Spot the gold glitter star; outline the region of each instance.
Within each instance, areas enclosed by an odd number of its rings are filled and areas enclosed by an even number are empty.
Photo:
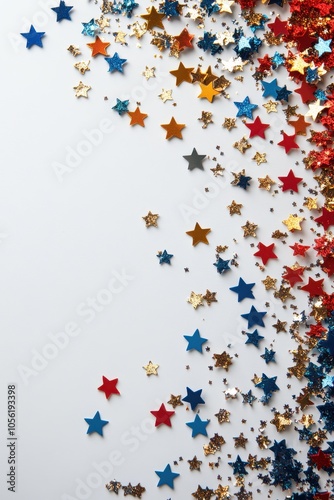
[[[222,92],[226,90],[231,84],[231,82],[222,75],[215,80],[214,80],[213,84],[214,88],[220,92]]]
[[[148,376],[153,375],[158,375],[158,371],[159,365],[157,364],[153,364],[150,360],[149,363],[145,366],[143,366],[143,368],[146,372],[147,377]]]
[[[283,285],[281,285],[279,289],[279,290],[274,292],[274,297],[277,298],[278,298],[284,303],[288,298],[295,299],[295,298],[290,292],[291,288]]]
[[[315,422],[313,419],[313,415],[311,414],[307,415],[305,414],[304,413],[302,417],[299,421],[303,426],[307,428],[315,424]]]
[[[155,78],[155,67],[150,68],[147,66],[146,65],[145,70],[142,74],[146,79],[147,80],[149,80],[151,78]]]
[[[140,24],[139,21],[137,21],[131,25],[132,32],[131,30],[130,35],[131,36],[136,36],[137,39],[139,39],[147,32],[146,23]]]
[[[203,295],[201,294],[196,294],[196,293],[192,291],[189,298],[188,297],[187,302],[191,304],[195,310],[198,307],[203,305]]]
[[[235,4],[234,0],[218,0],[217,3],[217,4],[219,7],[219,13],[224,13],[224,12],[232,14],[231,6]]]
[[[114,37],[115,37],[115,41],[116,43],[120,43],[122,45],[127,45],[125,38],[128,35],[124,32],[121,31],[113,33]]]
[[[281,332],[287,332],[286,327],[287,323],[286,321],[282,321],[278,319],[276,323],[272,325],[276,330],[276,332],[277,334]],[[276,279],[275,281],[277,281]]]
[[[310,398],[310,393],[306,390],[308,389],[303,388],[301,393],[300,394],[296,399],[296,401],[300,406],[301,410],[303,410],[308,406],[314,405]]]
[[[200,471],[200,467],[202,463],[202,461],[199,461],[195,455],[193,459],[189,460],[188,461],[189,465],[189,469],[191,470],[195,470]]]
[[[96,22],[98,25],[101,31],[105,31],[107,30],[105,29],[110,27],[110,18],[107,18],[102,15],[101,15],[99,19],[96,20]]]
[[[214,176],[215,177],[222,176],[225,169],[226,168],[221,167],[221,165],[217,164],[218,165],[214,168],[209,169],[213,172]]]
[[[169,100],[173,100],[172,94],[172,90],[168,90],[162,89],[161,94],[160,93],[158,97],[164,102],[162,103],[164,103]]]
[[[81,74],[85,74],[86,71],[90,71],[89,65],[90,63],[89,59],[88,61],[82,61],[74,64],[74,67],[79,70],[79,71]]]
[[[237,203],[233,200],[229,206],[226,207],[230,210],[229,211],[230,215],[234,215],[235,214],[241,215],[241,209],[243,206],[244,205],[240,204]]]
[[[275,426],[278,432],[284,431],[286,428],[292,424],[292,420],[287,412],[285,412],[282,414],[276,411],[274,419],[273,419],[269,422]]]
[[[237,128],[236,123],[236,119],[234,118],[225,118],[224,122],[222,126],[228,130],[229,131],[234,128]]]
[[[203,297],[203,298],[206,302],[209,307],[213,302],[217,302],[216,295],[217,292],[210,292],[207,288],[205,296],[204,294]]]
[[[276,287],[275,285],[277,281],[278,280],[269,276],[267,276],[264,281],[263,279],[262,282],[265,286],[265,289],[268,290],[272,289],[276,289]]]
[[[222,486],[220,483],[215,491],[214,489],[214,493],[216,496],[216,500],[220,500],[229,499],[231,495],[230,496],[229,490],[229,486]]]
[[[80,81],[78,85],[75,87],[72,88],[75,90],[75,95],[78,99],[79,98],[81,97],[88,98],[88,92],[91,88],[92,87],[88,85],[84,85],[82,81]]]
[[[285,115],[287,120],[291,117],[293,116],[297,116],[297,113],[298,105],[293,106],[289,105],[288,104],[287,108],[283,109],[283,111]]]
[[[241,447],[245,449],[246,448],[246,444],[248,441],[248,440],[244,435],[243,433],[240,433],[238,437],[233,437],[234,443],[234,447],[237,448]]]
[[[257,436],[256,441],[260,449],[267,449],[271,441],[266,435],[261,435]]]
[[[247,221],[245,225],[240,227],[242,228],[244,232],[243,236],[246,237],[250,236],[255,237],[256,237],[256,231],[258,227],[257,225],[248,221]]]
[[[183,396],[179,395],[175,396],[176,395],[171,394],[170,399],[167,403],[171,405],[174,409],[178,406],[182,406],[183,404],[182,400],[181,402],[181,397]]]
[[[293,59],[288,61],[289,63],[293,63],[292,64],[289,71],[292,72],[298,72],[303,75],[304,75],[304,71],[309,65],[309,64],[308,62],[307,64],[299,52]]]
[[[153,227],[158,227],[157,222],[158,217],[159,219],[159,215],[157,214],[153,214],[150,210],[147,215],[141,218],[144,220],[145,220],[146,227],[155,226]]]
[[[275,184],[275,183],[267,174],[266,177],[262,178],[258,178],[259,184],[259,188],[269,191],[271,190],[271,186]]]
[[[214,353],[213,358],[215,361],[215,367],[224,368],[227,372],[229,368],[229,367],[232,363],[232,359],[234,359],[225,351],[221,354],[215,354]]]
[[[275,101],[269,100],[267,103],[262,105],[266,110],[268,114],[272,112],[277,112],[277,106],[279,103]]]
[[[267,163],[266,157],[266,153],[264,153],[256,152],[256,153],[252,159],[252,160],[256,161],[257,165],[259,165],[263,163]]]
[[[240,140],[235,142],[233,145],[233,147],[237,149],[243,154],[244,154],[246,150],[252,147],[250,143],[248,142],[246,137],[245,136],[240,139]]]
[[[202,128],[204,129],[208,128],[207,127],[210,123],[214,123],[212,119],[212,113],[207,111],[202,111],[202,114],[200,118],[197,119],[202,122],[203,122]]]
[[[303,217],[299,217],[296,215],[290,214],[288,218],[282,221],[283,224],[286,225],[289,231],[293,232],[297,230],[302,230],[300,223],[305,219]]]
[[[81,52],[79,48],[73,45],[71,45],[66,49],[75,57],[81,54]]]
[[[224,409],[220,409],[218,413],[214,415],[217,417],[218,421],[220,424],[225,423],[229,423],[230,421],[229,416],[230,418],[230,413],[228,410]]]
[[[308,197],[305,199],[305,203],[304,201],[303,206],[305,206],[310,210],[318,210],[317,199],[318,198],[314,198]]]

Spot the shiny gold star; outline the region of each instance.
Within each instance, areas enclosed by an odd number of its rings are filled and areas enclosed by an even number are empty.
[[[274,419],[273,419],[269,422],[275,426],[278,432],[282,432],[283,431],[289,426],[293,423],[286,411],[282,414],[276,411]]]
[[[267,103],[262,105],[266,110],[268,114],[272,112],[277,112],[277,106],[279,103],[275,101],[269,100]]]
[[[248,441],[248,440],[244,435],[243,433],[240,433],[238,437],[233,437],[234,443],[234,447],[237,448],[241,447],[245,449],[246,448],[246,444]]]
[[[148,376],[153,375],[158,375],[158,371],[159,365],[157,364],[153,364],[150,360],[149,363],[147,365],[143,366],[143,368],[146,372],[147,377]]]
[[[226,168],[221,167],[221,165],[217,164],[217,166],[213,168],[209,169],[213,172],[214,177],[222,176],[225,169]]]
[[[259,184],[258,188],[263,189],[270,191],[273,184],[274,185],[275,183],[267,174],[266,177],[262,178],[258,178]]]
[[[137,39],[140,39],[147,31],[146,23],[143,23],[141,24],[137,21],[131,25],[131,29],[130,36],[136,36]]]
[[[75,57],[81,54],[81,52],[79,48],[73,45],[71,45],[66,49]]]
[[[168,90],[162,89],[161,94],[160,93],[158,97],[164,102],[162,103],[164,103],[169,100],[173,100],[172,94],[172,90]]]
[[[142,74],[144,76],[146,80],[149,80],[151,78],[155,78],[155,67],[150,68],[147,66],[146,65],[145,70]]]
[[[229,499],[231,495],[230,496],[229,490],[229,486],[222,486],[220,483],[215,491],[214,489],[214,493],[216,496],[216,500],[220,500]]]
[[[256,237],[256,231],[258,227],[257,225],[248,221],[247,221],[245,225],[240,227],[242,228],[244,232],[243,236],[246,237],[250,236],[252,237]]]
[[[214,88],[220,92],[222,92],[226,90],[231,84],[231,82],[222,75],[215,80],[214,80],[213,84]]]
[[[304,75],[304,71],[309,65],[309,63],[305,62],[305,61],[300,53],[299,53],[291,60],[287,62],[292,62],[292,64],[289,71],[292,72],[298,72],[303,75]]]
[[[305,219],[303,217],[299,217],[296,215],[290,214],[288,218],[282,221],[283,224],[287,226],[288,230],[292,232],[299,230],[302,230],[300,223]]]
[[[278,319],[276,323],[272,325],[276,330],[276,332],[277,334],[281,332],[287,332],[286,327],[287,323],[286,321],[282,321]],[[276,279],[275,281],[277,281]]]
[[[230,421],[229,416],[230,418],[230,413],[228,410],[224,409],[220,409],[218,413],[214,415],[217,417],[218,421],[220,424],[225,423],[229,423]]]
[[[171,394],[170,399],[167,403],[171,405],[174,409],[178,406],[182,406],[183,404],[183,402],[181,400],[182,396],[180,395],[174,396],[176,395]]]
[[[120,43],[122,45],[127,45],[125,38],[128,35],[125,32],[121,31],[113,33],[114,37],[115,37],[115,41],[116,43]]]
[[[317,101],[314,103],[309,104],[309,110],[306,112],[305,117],[309,117],[308,116],[312,117],[313,120],[316,121],[318,116],[326,107],[327,106],[324,106],[320,105],[320,101],[318,98]]]
[[[191,471],[194,470],[200,471],[200,467],[202,463],[202,461],[199,461],[195,455],[193,459],[189,460],[188,459],[189,467],[189,468]]]
[[[314,198],[308,197],[305,199],[305,203],[304,201],[303,206],[305,206],[309,209],[307,210],[318,210],[317,199],[318,198]]]
[[[273,278],[269,276],[267,276],[264,281],[263,279],[262,282],[265,286],[265,289],[268,290],[272,289],[276,289],[276,285],[277,279]]]
[[[196,221],[195,227],[193,230],[189,231],[186,232],[187,235],[191,236],[193,240],[192,245],[195,246],[199,243],[209,244],[209,242],[206,236],[211,232],[211,228],[201,228],[201,227]]]
[[[245,136],[240,139],[240,140],[235,142],[233,145],[233,147],[237,149],[243,154],[244,154],[246,150],[252,147],[250,143],[248,142],[246,137]]]
[[[228,130],[229,131],[234,128],[237,128],[236,123],[236,119],[234,118],[225,118],[224,122],[222,126]]]
[[[304,427],[308,428],[313,425],[315,424],[315,421],[313,419],[313,415],[311,414],[305,415],[307,414],[303,414],[302,418],[299,421]]]
[[[82,97],[87,98],[88,98],[88,92],[91,88],[92,87],[88,85],[84,85],[84,84],[81,80],[78,85],[75,87],[72,88],[75,90],[75,96],[78,98]]]
[[[217,302],[216,295],[217,292],[212,292],[207,289],[205,295],[203,295],[203,298],[206,302],[209,307],[213,302]]]
[[[256,161],[257,165],[259,165],[263,163],[267,163],[266,157],[266,153],[264,153],[256,152],[256,153],[252,159],[252,160]]]
[[[304,410],[307,406],[311,406],[315,404],[310,400],[310,393],[306,390],[308,389],[303,388],[301,393],[300,394],[296,399],[296,401],[300,406],[301,410]]]
[[[141,218],[145,221],[146,227],[155,226],[153,227],[158,227],[157,220],[159,217],[159,215],[157,214],[153,214],[150,210],[147,215]]]
[[[187,302],[191,304],[195,310],[198,307],[203,305],[203,295],[201,294],[196,294],[196,293],[192,291],[189,298],[188,297]]]
[[[153,6],[146,9],[148,14],[144,14],[139,17],[143,18],[146,22],[147,31],[155,27],[159,28],[164,29],[164,24],[163,26],[162,19],[166,16],[162,13],[159,13],[154,6]]]
[[[89,65],[90,63],[89,59],[88,61],[81,61],[77,63],[74,64],[74,67],[79,70],[79,71],[81,74],[85,74],[86,71],[90,71]]]
[[[214,123],[212,119],[212,113],[207,111],[202,111],[202,114],[200,118],[197,119],[202,122],[203,122],[202,128],[204,129],[208,128],[207,127],[210,123]]]
[[[226,207],[230,210],[229,211],[230,215],[234,215],[235,214],[241,215],[241,209],[243,206],[244,205],[240,204],[237,203],[233,200],[229,206]]]
[[[229,368],[229,367],[232,363],[232,359],[233,359],[225,350],[223,353],[219,354],[215,354],[214,353],[213,358],[215,361],[215,365],[213,366],[225,369],[227,372]]]
[[[295,298],[290,292],[291,288],[287,286],[281,285],[279,289],[273,293],[275,298],[279,298],[283,303],[289,298],[291,299],[295,299]]]
[[[211,82],[208,84],[200,83],[201,92],[200,93],[198,96],[198,98],[206,99],[211,103],[212,103],[215,96],[219,95],[219,91],[215,90],[215,88],[213,86],[213,82]]]
[[[105,29],[110,27],[110,19],[101,15],[99,19],[96,20],[96,22],[98,25],[101,31],[105,31],[107,30]]]

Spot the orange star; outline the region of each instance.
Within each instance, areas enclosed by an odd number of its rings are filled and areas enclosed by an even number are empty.
[[[164,29],[164,24],[163,26],[162,19],[166,16],[162,13],[160,13],[154,8],[156,7],[152,6],[149,11],[147,8],[148,13],[140,16],[142,18],[146,21],[147,25],[147,30],[151,29],[154,27],[158,27],[162,29]]]
[[[131,118],[130,125],[139,125],[143,127],[145,127],[144,121],[147,117],[148,115],[143,113],[142,114],[138,105],[134,112],[128,111],[128,114]]]
[[[193,48],[192,41],[194,37],[194,35],[189,33],[189,31],[185,27],[180,34],[174,37],[175,41],[176,41],[178,46],[178,50],[181,51],[185,48]]]
[[[106,50],[107,48],[110,44],[109,42],[104,42],[98,37],[100,36],[96,36],[95,42],[89,43],[86,45],[91,48],[92,52],[92,57],[94,57],[99,54],[103,55],[108,56],[108,54]]]
[[[307,131],[306,129],[312,124],[310,123],[305,121],[305,119],[303,115],[298,115],[298,119],[294,121],[288,121],[289,124],[294,127],[296,136],[297,135],[306,135]]]
[[[166,139],[168,140],[173,137],[178,137],[176,138],[182,139],[182,134],[181,132],[184,127],[185,129],[185,124],[178,124],[174,118],[173,116],[169,124],[162,124],[161,127],[165,129],[167,133],[166,134]]]
[[[201,228],[199,224],[196,222],[194,230],[185,233],[192,237],[193,241],[193,246],[195,246],[199,243],[201,242],[207,244],[209,244],[208,240],[206,236],[207,234],[211,232],[211,228]]]
[[[180,62],[179,67],[175,70],[170,71],[171,74],[176,77],[176,86],[178,86],[183,82],[187,82],[192,83],[192,79],[191,72],[192,72],[194,68],[187,68],[182,64],[184,63]]]
[[[205,98],[211,103],[212,103],[215,96],[219,94],[219,91],[215,90],[213,86],[213,82],[212,81],[207,85],[203,84],[205,83],[200,83],[201,91],[201,92],[198,96],[198,98]]]

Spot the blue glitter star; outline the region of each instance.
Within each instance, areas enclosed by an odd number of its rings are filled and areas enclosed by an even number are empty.
[[[252,306],[250,312],[246,314],[242,314],[241,317],[242,317],[248,321],[248,328],[252,328],[255,324],[256,325],[263,327],[265,326],[263,321],[262,318],[268,313],[264,312],[258,312],[254,306]]]
[[[280,101],[284,101],[288,102],[289,100],[289,95],[292,94],[292,91],[289,91],[286,86],[285,84],[284,87],[278,89],[276,93],[276,99]]]
[[[172,489],[174,489],[174,479],[180,475],[179,473],[172,472],[171,467],[169,464],[165,467],[164,471],[155,471],[159,478],[159,481],[157,485],[159,487],[166,485],[170,487]]]
[[[122,10],[126,15],[129,19],[130,18],[132,17],[132,13],[135,8],[139,6],[140,5],[133,0],[124,0],[122,3]]]
[[[249,103],[251,102],[248,96],[246,96],[243,102],[234,102],[234,103],[238,109],[237,115],[236,116],[238,117],[245,116],[250,119],[253,119],[253,110],[257,108],[258,106],[259,105]]]
[[[252,179],[251,177],[240,174],[236,186],[238,186],[244,189],[245,190],[247,190],[247,186],[248,188],[250,185],[249,181]]]
[[[311,69],[313,68],[308,67],[306,71],[306,81],[311,84],[313,83],[317,83],[319,79],[318,69],[316,68]]]
[[[314,92],[314,96],[322,102],[324,102],[328,100],[325,93],[322,89],[318,89]]]
[[[159,11],[160,12],[164,14],[168,18],[175,17],[179,17],[180,14],[178,9],[179,5],[179,1],[175,1],[165,0],[163,4],[161,4]]]
[[[192,336],[184,335],[184,338],[187,340],[188,344],[186,351],[195,350],[201,353],[202,353],[202,345],[207,342],[208,339],[201,337],[200,333],[198,329],[197,328]]]
[[[334,402],[332,401],[330,402],[326,402],[325,404],[317,406],[317,408],[320,412],[321,418],[325,423],[324,428],[326,429],[331,433],[334,429]]]
[[[321,37],[319,35],[317,44],[314,45],[314,47],[318,52],[320,57],[325,53],[331,53],[332,51],[332,49],[330,47],[330,45],[332,41],[332,39],[325,40]]]
[[[118,54],[116,51],[112,57],[106,57],[104,58],[107,63],[108,63],[109,67],[108,72],[112,72],[117,71],[123,73],[123,67],[122,67],[127,61],[127,59],[121,59]]]
[[[230,270],[230,268],[229,264],[230,260],[224,260],[219,257],[217,257],[217,261],[213,265],[217,268],[217,272],[220,274],[222,274],[226,271]]]
[[[273,69],[277,69],[277,68],[285,63],[285,58],[283,54],[280,54],[276,51],[273,57],[271,58],[272,62],[272,67]]]
[[[181,400],[190,403],[191,409],[195,410],[198,405],[201,404],[205,404],[205,402],[201,397],[202,389],[196,391],[192,391],[189,387],[186,388],[187,392],[187,396],[186,396]]]
[[[36,45],[40,47],[43,47],[42,38],[45,34],[45,32],[37,32],[32,24],[28,33],[19,33],[27,40],[26,44],[26,48],[30,49],[33,45]]]
[[[261,397],[261,401],[266,402],[268,402],[273,392],[275,392],[279,390],[279,388],[276,384],[277,376],[271,377],[272,378],[267,377],[263,372],[262,376],[262,380],[254,386],[262,389],[265,397],[262,399]]]
[[[248,465],[248,462],[246,462],[242,461],[242,460],[238,454],[235,462],[231,462],[227,463],[233,468],[233,474],[236,475],[247,475],[248,473],[245,468],[246,465]]]
[[[117,98],[117,102],[115,106],[112,107],[113,110],[117,111],[120,116],[128,111],[129,100],[122,101]]]
[[[266,347],[265,349],[265,353],[260,356],[265,360],[266,364],[270,363],[271,362],[275,362],[275,356],[276,352],[271,349],[269,351]]]
[[[202,0],[200,4],[200,7],[204,9],[207,12],[208,16],[218,11],[219,11],[219,7],[215,0]]]
[[[200,434],[201,435],[207,436],[208,435],[206,429],[206,428],[210,421],[208,420],[201,420],[201,419],[197,413],[194,420],[195,421],[186,423],[186,425],[192,429],[192,436],[193,438]]]
[[[245,344],[252,344],[258,348],[259,348],[259,343],[264,337],[258,334],[257,328],[253,333],[246,332],[246,334],[248,338]]]
[[[171,263],[171,259],[173,256],[172,254],[168,254],[166,250],[162,251],[164,252],[158,254],[157,256],[159,259],[159,264],[163,264],[165,263],[170,265]]]
[[[102,436],[103,436],[103,427],[109,423],[108,421],[105,421],[101,419],[99,411],[97,411],[93,418],[86,418],[84,419],[88,425],[87,434],[91,434],[95,432]]]
[[[248,393],[244,394],[242,393],[243,400],[242,403],[245,404],[249,404],[251,407],[253,403],[257,398],[253,395],[251,390],[249,390]]]
[[[249,298],[253,299],[255,298],[253,294],[252,289],[255,285],[255,283],[251,283],[247,284],[242,278],[239,278],[239,282],[237,286],[231,287],[229,289],[234,292],[237,293],[238,297],[238,302],[242,302],[245,298]]]
[[[203,38],[197,42],[197,46],[205,52],[209,50],[210,50],[212,56],[213,55],[222,51],[222,47],[218,44],[213,43],[217,40],[217,36],[208,32],[204,31]]]
[[[262,97],[272,97],[276,98],[277,91],[281,89],[277,84],[277,80],[276,78],[270,82],[268,82],[262,81],[262,84],[264,92],[263,91]]]
[[[96,33],[99,32],[99,27],[95,22],[93,18],[87,23],[82,23],[83,27],[81,34],[88,36],[95,37]]]
[[[327,337],[326,339],[321,339],[318,343],[318,348],[326,348],[331,355],[334,356],[334,329],[332,328],[328,330]]]
[[[62,0],[60,0],[60,3],[58,7],[55,7],[51,8],[57,15],[56,22],[59,22],[63,20],[63,19],[71,21],[70,12],[72,10],[73,6],[66,6],[65,2]]]

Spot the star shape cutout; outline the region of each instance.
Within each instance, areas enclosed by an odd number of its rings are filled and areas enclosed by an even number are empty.
[[[268,97],[270,96],[276,98],[277,94],[277,92],[280,88],[277,84],[277,80],[276,78],[270,82],[268,82],[262,81],[263,92],[262,97]]]
[[[125,59],[121,59],[118,54],[116,51],[112,57],[105,57],[105,61],[107,62],[109,67],[108,72],[113,73],[111,72],[117,71],[121,73],[123,73],[123,65],[128,61]]]
[[[272,289],[276,289],[276,285],[277,279],[273,278],[269,276],[267,276],[264,281],[263,279],[262,282],[265,286],[265,289],[268,290]]]
[[[189,387],[186,387],[187,392],[187,396],[186,396],[181,400],[190,404],[192,410],[195,410],[198,405],[201,404],[205,404],[205,401],[201,398],[202,389],[196,391],[192,391]]]
[[[51,8],[57,15],[56,20],[56,22],[61,22],[63,19],[71,21],[70,12],[72,10],[73,6],[66,6],[65,2],[62,0],[60,0],[59,6]]]
[[[186,301],[192,305],[194,309],[196,309],[200,306],[203,306],[203,295],[201,294],[196,294],[196,293],[192,291],[189,298]]]
[[[218,292],[210,292],[207,288],[205,295],[203,295],[203,298],[206,302],[208,306],[211,306],[211,303],[216,302],[218,302],[216,298],[216,293]]]
[[[173,100],[172,94],[172,90],[168,90],[162,89],[161,94],[160,93],[158,97],[164,102],[162,103],[164,103],[169,100]]]
[[[258,136],[264,139],[265,139],[265,131],[268,127],[269,129],[269,124],[262,123],[261,119],[258,117],[256,117],[253,123],[245,123],[246,126],[250,129],[250,133],[249,138],[255,137]]]
[[[176,395],[171,394],[170,399],[167,403],[171,405],[174,409],[178,406],[182,406],[183,404],[181,400],[181,395],[174,396]]]
[[[160,265],[165,264],[171,264],[171,260],[173,256],[173,254],[167,254],[169,253],[165,250],[162,252],[158,252],[157,256],[159,259],[159,263]]]
[[[130,117],[131,118],[130,123],[131,126],[135,125],[139,125],[143,127],[145,127],[144,120],[149,116],[146,114],[141,112],[139,107],[137,106],[135,110],[136,111],[128,111],[128,114]]]
[[[170,75],[171,73],[176,79],[176,86],[178,86],[182,83],[185,82],[192,83],[192,79],[191,72],[192,72],[194,68],[192,67],[187,68],[182,64],[184,63],[180,62],[179,67],[175,70],[170,71]]]
[[[81,33],[85,36],[89,36],[94,37],[96,33],[97,31],[98,33],[99,27],[97,23],[96,25],[94,18],[93,18],[87,23],[82,22],[81,24],[83,25],[83,29]]]
[[[172,473],[171,466],[168,464],[163,471],[155,471],[159,478],[159,481],[157,485],[159,487],[166,485],[170,487],[172,489],[174,489],[174,480],[181,474],[173,472]]]
[[[86,71],[90,71],[89,65],[90,63],[90,61],[81,61],[79,62],[74,64],[74,66],[81,74],[85,74]]]
[[[188,461],[189,465],[189,469],[192,470],[196,470],[200,471],[200,467],[202,463],[203,462],[198,460],[196,454],[193,459],[189,460]]]
[[[193,46],[192,41],[195,35],[189,33],[189,31],[185,28],[184,28],[179,35],[173,37],[176,42],[178,47],[179,52],[185,49],[186,48],[193,48]]]
[[[272,23],[268,23],[268,26],[273,32],[276,37],[280,35],[284,35],[288,34],[287,27],[288,22],[286,21],[281,21],[281,20],[278,16],[274,19],[276,20]]]
[[[273,250],[275,246],[275,244],[273,243],[267,246],[260,242],[259,242],[257,246],[259,250],[255,253],[254,252],[254,256],[260,257],[264,266],[265,265],[267,264],[268,260],[273,259],[277,259],[277,257]]]
[[[193,148],[191,155],[184,155],[183,157],[188,163],[188,170],[192,171],[193,170],[197,168],[201,170],[204,170],[203,163],[203,161],[206,157],[206,155],[202,155],[198,154],[196,148]]]
[[[241,215],[241,209],[243,206],[244,205],[240,204],[237,203],[233,200],[229,206],[226,207],[230,210],[229,211],[230,215],[234,215],[235,214]]]
[[[91,90],[91,86],[87,85],[84,85],[84,84],[81,80],[78,85],[72,88],[75,90],[75,95],[77,98],[81,97],[88,98],[88,91]]]
[[[297,143],[295,141],[296,134],[291,135],[287,135],[284,131],[282,132],[283,138],[279,143],[276,143],[280,146],[284,147],[286,155],[287,154],[289,153],[291,149],[299,149],[299,147]]]
[[[121,101],[120,99],[116,98],[116,105],[115,105],[111,108],[116,111],[120,116],[128,112],[128,110],[129,100],[127,100]]]
[[[159,365],[157,364],[152,363],[152,361],[149,361],[149,363],[147,365],[143,366],[143,368],[146,372],[147,377],[148,376],[153,375],[158,375],[158,371]]]
[[[93,43],[89,43],[87,45],[92,51],[92,57],[96,57],[98,55],[103,55],[107,56],[108,55],[107,51],[107,47],[109,47],[110,43],[108,42],[103,42],[98,35]]]
[[[275,101],[269,100],[268,102],[262,105],[266,110],[268,114],[273,112],[277,112],[277,106],[279,103]]]
[[[271,189],[271,188],[275,183],[267,174],[266,177],[262,178],[258,178],[259,184],[259,186],[257,186],[261,189],[264,189],[268,191],[268,193]]]
[[[225,350],[224,352],[220,354],[216,353],[213,356],[214,361],[215,359],[215,367],[224,368],[227,372],[228,370],[230,365],[232,365],[232,359],[233,359]]]
[[[110,380],[107,377],[103,376],[102,377],[103,384],[97,388],[99,389],[97,390],[104,392],[107,400],[108,399],[109,399],[112,394],[116,394],[119,395],[120,393],[117,388],[116,386],[118,382],[118,378]]]
[[[229,264],[230,260],[224,260],[219,257],[218,256],[216,261],[213,265],[217,268],[217,272],[220,274],[222,274],[229,270],[230,270],[230,268]]]
[[[318,470],[325,468],[331,468],[332,464],[331,458],[331,454],[327,453],[324,453],[320,448],[317,453],[312,454],[308,454],[312,462],[316,465]]]
[[[315,48],[318,52],[320,57],[325,53],[332,53],[332,49],[330,47],[332,40],[332,39],[325,40],[321,37],[319,35],[317,44],[314,45],[314,50]]]
[[[248,96],[246,96],[244,100],[241,102],[234,102],[234,103],[238,109],[237,115],[236,116],[238,117],[245,116],[250,119],[253,119],[253,112],[258,106],[259,105],[251,104],[250,100]]]
[[[242,460],[238,454],[235,462],[231,462],[227,463],[233,468],[233,474],[236,475],[247,475],[248,473],[245,468],[245,466],[249,463],[242,461]]]
[[[265,326],[262,318],[268,313],[266,312],[260,312],[253,306],[252,305],[249,313],[241,314],[241,318],[242,317],[247,320],[248,324],[248,328],[251,328],[256,325],[263,327]]]
[[[319,217],[314,219],[317,223],[322,225],[325,231],[327,231],[330,226],[334,224],[334,211],[329,211],[326,207],[322,207],[322,213]]]
[[[293,253],[294,257],[296,255],[306,256],[305,255],[307,251],[310,247],[310,246],[301,245],[297,243],[296,243],[293,245],[289,247],[293,249]]]
[[[248,221],[247,221],[245,225],[240,227],[242,228],[244,232],[243,236],[246,237],[250,236],[255,237],[256,237],[256,231],[258,227],[257,225]]]
[[[320,104],[320,100],[318,98],[317,100],[314,104],[310,104],[309,106],[309,110],[306,112],[305,117],[311,116],[314,121],[316,121],[318,117],[318,115],[327,107]]]
[[[159,28],[164,29],[164,26],[162,20],[165,16],[163,13],[159,13],[155,8],[154,6],[151,7],[146,9],[148,14],[144,14],[139,17],[143,18],[146,22],[147,27],[146,25],[147,30],[149,30],[155,27]]]
[[[193,240],[192,245],[195,246],[199,243],[209,244],[209,242],[206,236],[211,232],[211,228],[201,228],[201,226],[196,222],[194,230],[188,231],[185,233],[190,236]]]
[[[185,128],[185,124],[178,124],[175,119],[176,118],[172,117],[169,124],[163,124],[160,126],[166,130],[166,140],[168,140],[174,137],[181,139],[182,139],[182,135],[181,131]]]
[[[273,391],[274,392],[278,391],[280,389],[279,388],[276,384],[277,376],[271,377],[272,378],[267,377],[263,372],[262,376],[261,381],[254,385],[259,388],[261,388],[264,392],[265,395],[271,395]]]
[[[303,217],[299,217],[296,215],[290,214],[288,218],[282,221],[284,225],[286,225],[289,231],[293,232],[298,230],[302,230],[300,223],[305,219]]]
[[[87,434],[91,434],[95,432],[101,436],[103,436],[103,427],[109,423],[108,421],[102,420],[99,411],[97,411],[93,418],[86,418],[84,419],[88,425]]]
[[[161,403],[159,410],[152,411],[150,412],[156,419],[155,423],[155,427],[157,427],[161,425],[165,425],[171,427],[171,418],[175,413],[174,411],[170,411],[166,410],[165,405]]]
[[[253,294],[252,289],[255,285],[255,283],[251,283],[247,284],[242,278],[239,278],[239,282],[237,286],[231,287],[229,289],[238,295],[238,302],[242,302],[245,298],[249,298],[254,299],[254,295]]]
[[[283,182],[282,191],[292,190],[293,191],[298,193],[298,184],[304,179],[295,176],[294,172],[290,169],[290,170],[287,176],[280,176],[278,177],[281,182]]]
[[[157,220],[159,217],[159,215],[157,214],[153,214],[150,210],[147,215],[142,217],[142,218],[145,222],[146,227],[152,227],[150,226],[158,227]]]
[[[248,337],[245,343],[246,344],[251,344],[258,348],[259,348],[259,342],[265,338],[259,334],[257,329],[255,329],[254,332],[250,333],[251,332],[246,332],[247,337]]]
[[[28,33],[20,33],[26,40],[26,48],[30,49],[32,46],[36,45],[42,48],[43,48],[42,38],[45,34],[45,32],[37,32],[34,27],[32,24]]]
[[[208,339],[201,337],[200,333],[198,329],[197,328],[192,336],[184,335],[184,338],[187,340],[188,344],[186,351],[196,350],[197,351],[201,353],[203,352],[202,348],[203,344],[207,342]]]
[[[252,160],[256,161],[257,165],[259,165],[263,163],[267,163],[266,157],[266,153],[264,153],[256,152],[256,153],[252,159]]]
[[[192,429],[192,436],[193,438],[197,436],[197,435],[201,435],[208,436],[206,428],[207,426],[210,422],[209,420],[205,420],[207,421],[201,419],[197,413],[193,422],[187,422],[186,425]]]
[[[294,127],[296,136],[297,135],[306,135],[307,131],[306,129],[312,124],[310,123],[305,121],[305,120],[304,116],[299,114],[297,120],[293,120],[288,121],[288,124]]]
[[[198,96],[198,98],[204,98],[208,100],[211,104],[213,101],[214,97],[220,94],[221,93],[214,88],[214,83],[212,82],[208,83],[210,84],[205,84],[201,82],[200,83],[201,92]]]
[[[308,283],[302,287],[300,289],[309,293],[310,298],[311,298],[324,295],[323,285],[324,279],[322,278],[318,280],[315,280],[311,277],[308,278]]]
[[[199,484],[196,491],[192,493],[192,496],[198,500],[208,500],[214,495],[214,491],[213,490],[208,488],[209,487],[202,488]]]
[[[295,93],[299,94],[301,98],[303,103],[307,103],[310,101],[314,101],[315,97],[314,92],[315,92],[317,88],[313,85],[311,85],[304,80],[303,80],[301,84],[301,88],[295,89]]]

